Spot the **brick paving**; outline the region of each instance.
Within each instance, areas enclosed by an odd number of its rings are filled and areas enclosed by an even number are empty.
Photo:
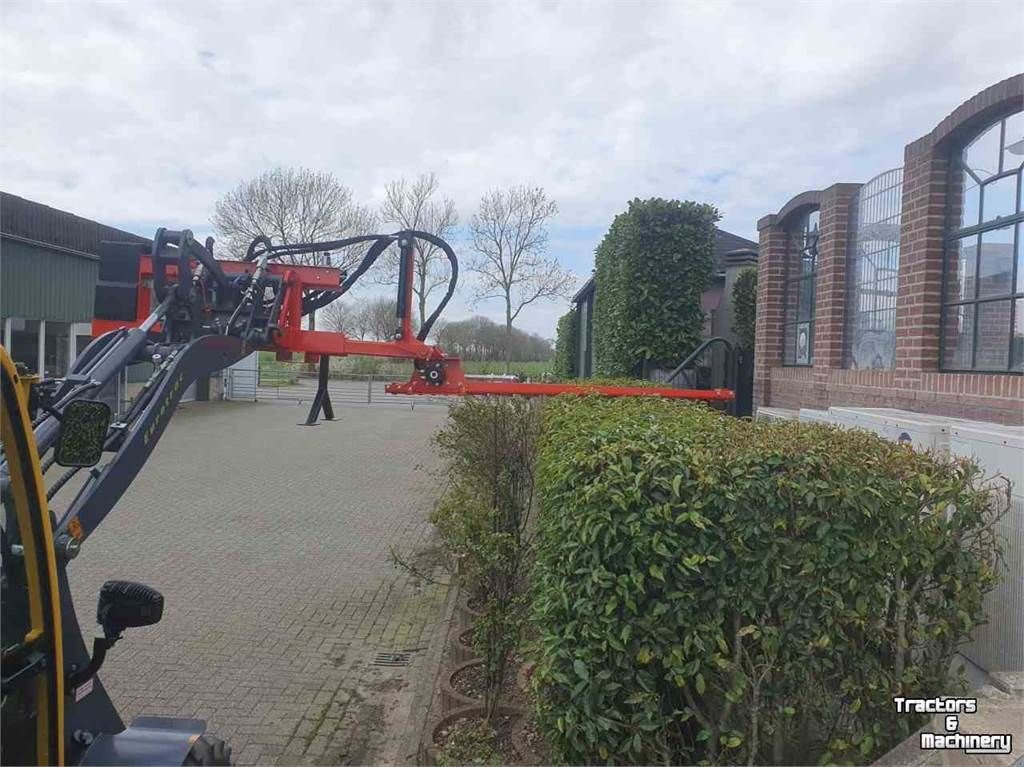
[[[204,718],[212,731],[230,739],[238,764],[348,764],[409,762],[412,755],[401,753],[417,712],[410,710],[419,676],[417,664],[440,625],[446,588],[418,583],[392,565],[388,549],[394,544],[429,565],[438,552],[426,517],[439,486],[430,474],[436,467],[429,439],[445,417],[444,407],[390,408],[356,406],[338,407],[339,423],[300,428],[305,408],[267,403],[200,403],[179,409],[144,471],[71,566],[74,597],[87,639],[94,634],[95,598],[104,579],[121,578],[145,582],[165,594],[164,618],[157,626],[130,630],[112,651],[100,675],[126,720],[140,713]],[[376,651],[411,651],[411,666],[383,667],[370,664]]]

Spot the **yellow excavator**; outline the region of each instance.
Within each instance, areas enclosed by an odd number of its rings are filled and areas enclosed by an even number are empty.
[[[105,635],[95,640],[91,658],[85,655],[80,631],[63,571],[57,563],[58,549],[30,413],[33,378],[20,376],[6,349],[0,346],[0,429],[5,461],[2,530],[2,581],[0,585],[0,633],[2,640],[2,729],[0,744],[3,765],[90,764],[230,764],[230,748],[221,740],[205,733],[206,725],[200,720],[139,716],[126,729],[96,675],[108,649],[127,628],[156,623],[162,616],[163,599],[157,591],[138,583],[108,580],[98,597],[97,620]],[[62,433],[55,446],[54,459],[58,465],[83,468],[99,463],[110,416],[109,406],[100,401],[82,400],[68,404],[61,413]],[[65,647],[65,642],[78,643],[81,647]]]

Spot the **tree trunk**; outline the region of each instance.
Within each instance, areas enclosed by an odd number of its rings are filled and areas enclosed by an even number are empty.
[[[426,310],[426,296],[425,292],[426,288],[425,281],[426,283],[425,275],[419,275],[420,289],[418,293],[419,323],[417,330],[422,327],[427,317]]]
[[[316,329],[316,319],[315,321],[316,314],[314,309],[308,316],[309,318],[309,330],[312,331]]]
[[[512,333],[512,324],[511,305],[510,301],[506,298],[506,329],[504,354],[505,366],[505,373],[507,376],[510,372],[512,351],[511,347]]]

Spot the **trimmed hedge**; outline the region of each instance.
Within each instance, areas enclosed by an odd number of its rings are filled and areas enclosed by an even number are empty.
[[[712,278],[715,223],[720,219],[717,210],[711,205],[655,198],[646,200],[633,199],[625,212],[617,216],[595,252],[594,350],[596,375],[614,377],[627,376],[642,377],[645,363],[673,368],[700,343],[704,320],[700,297]]]
[[[982,597],[994,585],[997,548],[992,500],[972,463],[923,454],[863,432],[794,423],[756,423],[731,419],[706,408],[660,400],[561,397],[548,402],[538,473],[541,500],[533,619],[540,634],[537,680],[544,732],[568,763],[769,763],[870,762],[922,723],[893,711],[893,695],[928,696],[951,692],[947,675],[954,649],[983,618]]]
[[[553,375],[560,380],[573,378],[577,376],[576,363],[578,354],[577,343],[579,327],[578,315],[575,309],[571,309],[559,319],[557,325],[555,351],[553,362]]]
[[[732,329],[736,335],[738,346],[748,351],[753,351],[755,344],[756,314],[757,268],[751,267],[742,270],[737,277],[732,289],[732,299],[734,311],[734,323]]]

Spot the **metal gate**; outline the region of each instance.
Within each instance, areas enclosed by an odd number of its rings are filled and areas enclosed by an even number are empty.
[[[260,369],[257,365],[250,368],[231,367],[225,370],[224,395],[226,399],[254,401],[290,401],[299,404],[307,404],[313,401],[317,387],[316,365],[294,363],[285,365],[277,364],[270,368]],[[406,381],[407,377],[385,375],[336,373],[332,371],[328,383],[328,390],[332,404],[336,406],[342,404],[415,405],[447,405],[451,398],[447,396],[401,395],[390,395],[385,392],[385,384],[395,381]]]

